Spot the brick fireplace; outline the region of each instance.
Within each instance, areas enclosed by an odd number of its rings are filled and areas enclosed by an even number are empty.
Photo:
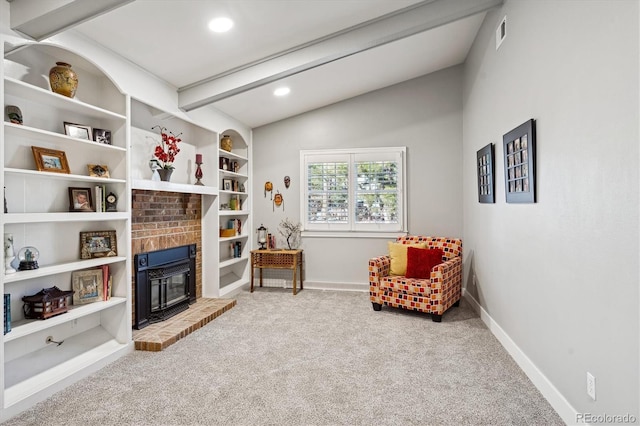
[[[202,266],[201,195],[195,194],[133,189],[132,194],[132,255],[193,244],[197,244],[196,261],[196,298],[200,298],[202,294]],[[135,279],[132,271],[132,294],[135,294]],[[133,300],[132,314],[135,323],[135,300]]]

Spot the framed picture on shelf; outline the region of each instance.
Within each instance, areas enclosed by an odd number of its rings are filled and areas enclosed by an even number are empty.
[[[495,203],[494,188],[494,145],[490,143],[478,151],[477,152],[477,161],[476,165],[477,169],[478,192],[479,202],[482,203]]]
[[[225,157],[220,157],[219,162],[220,162],[219,166],[220,170],[225,170],[225,171],[229,170],[229,159]]]
[[[111,135],[111,131],[110,130],[94,128],[93,131],[93,140],[99,143],[101,143],[111,145],[112,143]]]
[[[117,256],[117,240],[115,230],[109,230],[107,231],[80,232],[80,254],[82,259],[89,259],[96,258]]]
[[[110,178],[110,174],[108,168],[109,167],[105,165],[91,164],[87,164],[89,173],[90,178],[91,177],[95,177]]]
[[[90,126],[86,126],[67,122],[64,122],[65,133],[66,135],[74,138],[88,140],[92,140],[92,129]]]
[[[32,146],[32,151],[38,171],[43,171],[69,174],[70,171],[65,152],[63,151],[55,150]]]
[[[230,179],[224,179],[222,180],[223,186],[223,190],[228,191],[232,191],[233,187],[232,180]]]
[[[511,203],[536,203],[535,184],[535,148],[536,144],[535,125],[535,120],[530,119],[503,136],[503,144],[505,175],[505,184],[506,202]]]
[[[75,187],[68,187],[69,201],[69,212],[84,212],[95,211],[95,207],[93,203],[92,194],[91,188]]]
[[[102,269],[91,269],[93,270],[73,271],[71,275],[72,279],[73,300],[73,304],[76,305],[91,303],[103,300],[103,273]]]

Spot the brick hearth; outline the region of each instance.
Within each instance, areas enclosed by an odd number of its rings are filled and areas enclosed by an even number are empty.
[[[133,330],[133,338],[136,350],[155,351],[160,351],[200,328],[230,309],[236,304],[236,299],[220,299],[198,298],[195,304],[190,305],[188,309],[176,315],[165,321],[152,324],[140,330]]]

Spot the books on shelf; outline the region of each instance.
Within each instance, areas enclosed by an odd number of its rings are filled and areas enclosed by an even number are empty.
[[[95,188],[95,211],[100,213],[101,212],[105,212],[106,210],[106,205],[105,201],[106,193],[106,189],[105,185],[96,185]]]
[[[231,242],[229,246],[230,253],[230,257],[233,258],[240,258],[242,255],[242,244],[239,240],[235,242]]]
[[[11,329],[11,295],[9,294],[4,294],[4,334],[10,333]]]

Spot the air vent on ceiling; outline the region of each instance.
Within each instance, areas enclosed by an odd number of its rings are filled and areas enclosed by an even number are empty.
[[[506,14],[502,20],[501,20],[500,24],[496,30],[496,50],[499,50],[498,49],[506,37],[506,19],[507,21]]]

